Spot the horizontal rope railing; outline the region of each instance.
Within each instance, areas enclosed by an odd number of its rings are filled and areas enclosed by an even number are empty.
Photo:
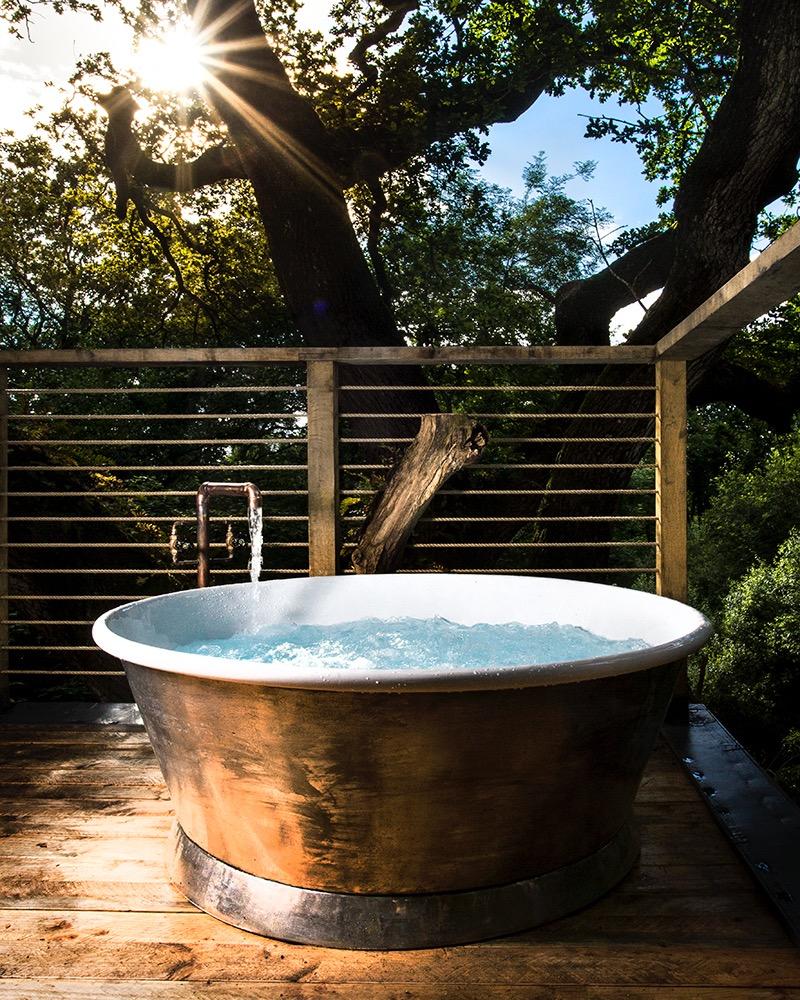
[[[526,470],[594,470],[633,469],[652,470],[656,468],[655,463],[523,463],[482,463],[464,467],[463,472],[476,471],[521,469]],[[347,472],[389,469],[393,467],[389,464],[349,464],[345,463],[340,465],[340,471]]]
[[[308,388],[304,385],[248,385],[246,386],[208,386],[198,387],[172,386],[167,388],[131,386],[115,387],[64,387],[10,388],[6,391],[10,397],[25,395],[144,395],[148,394],[169,395],[176,393],[186,394],[231,393],[279,393],[292,392],[305,393]]]
[[[38,669],[22,669],[10,668],[3,671],[4,674],[11,675],[47,676],[96,677],[104,678],[111,677],[126,677],[124,671],[113,669],[103,671],[81,670],[61,670],[45,667]]]
[[[41,619],[7,618],[0,618],[0,624],[16,626],[46,625],[61,626],[90,626],[94,624],[94,619],[59,619],[55,618]]]
[[[491,439],[493,444],[510,443],[550,444],[573,443],[599,444],[632,443],[652,443],[655,439],[651,436],[584,437],[567,437],[556,436],[552,437],[495,437]],[[382,438],[361,438],[341,437],[339,443],[346,444],[409,444],[414,440],[410,437]]]
[[[196,517],[187,515],[160,515],[94,516],[90,515],[76,516],[58,515],[41,515],[29,517],[21,516],[12,516],[0,517],[0,521],[32,523],[56,521],[70,523],[102,523],[106,522],[121,523],[136,523],[145,525],[164,522],[196,523]],[[272,515],[266,514],[262,516],[263,522],[308,522],[308,515]],[[210,516],[209,521],[213,523],[247,523],[249,519],[245,516],[228,516]]]
[[[474,489],[470,488],[461,490],[445,489],[438,491],[438,496],[481,496],[498,495],[521,496],[565,495],[654,495],[656,491],[652,489],[629,488],[606,489]],[[341,491],[345,495],[373,495],[381,491],[374,489],[348,488]]]
[[[13,496],[25,498],[65,497],[93,497],[110,499],[128,497],[196,497],[196,490],[135,491],[125,490],[103,490],[99,491],[16,491],[5,493],[0,495]],[[260,490],[262,496],[290,496],[307,495],[307,489],[284,489],[282,490]],[[146,516],[143,515],[142,520],[147,520]]]
[[[492,568],[488,567],[470,568],[459,568],[449,569],[448,573],[459,574],[503,574],[526,575],[585,575],[610,574],[640,574],[651,575],[656,573],[656,569],[652,567],[575,567],[565,568],[561,567],[533,568],[528,567],[510,568]],[[396,571],[400,574],[425,574],[431,571],[427,569],[404,569]],[[353,575],[355,570],[346,570],[344,575]]]
[[[466,549],[470,548],[483,549],[602,549],[618,548],[622,549],[649,548],[655,548],[656,542],[408,542],[412,549]]]
[[[0,542],[0,548],[15,549],[53,549],[72,548],[85,549],[100,548],[115,549],[119,548],[128,549],[167,550],[171,548],[170,543],[152,542],[127,542],[121,541],[99,542],[94,541],[22,542]],[[262,548],[293,547],[308,546],[308,541],[264,541]],[[225,543],[219,542],[209,543],[209,548],[226,548]]]
[[[103,567],[39,568],[16,568],[0,567],[0,575],[53,575],[76,574],[119,575],[151,576],[156,575],[187,575],[196,576],[197,569],[140,567],[132,568]],[[294,575],[301,575],[308,572],[308,567],[300,568],[277,568],[263,567],[262,574],[286,573]],[[223,568],[213,567],[213,575],[248,575],[249,571],[246,567],[236,568]]]
[[[85,446],[89,445],[98,446],[150,447],[155,445],[162,446],[221,446],[244,445],[285,446],[307,445],[307,438],[223,438],[201,439],[148,439],[11,439],[7,441],[8,446],[42,447]]]
[[[340,391],[356,392],[361,391],[388,391],[421,392],[439,391],[471,393],[480,392],[520,393],[555,392],[620,392],[655,392],[654,384],[626,385],[614,386],[591,384],[549,385],[545,384],[521,385],[484,385],[442,384],[428,383],[423,385],[339,385]]]
[[[251,420],[260,419],[307,420],[305,413],[257,413],[215,413],[181,414],[146,413],[142,414],[120,413],[98,414],[21,414],[9,413],[6,418],[9,422],[32,421],[136,421],[209,420]]]
[[[535,541],[527,542],[489,542],[472,541],[468,542],[410,542],[409,547],[423,549],[437,548],[456,549],[468,548],[483,549],[520,548],[610,548],[618,547],[622,548],[641,547],[654,548],[657,543],[646,541],[620,541],[560,542]]]
[[[131,602],[145,599],[149,595],[135,594],[131,595],[119,594],[106,595],[90,594],[10,594],[0,594],[0,600],[11,601],[70,601],[74,602],[95,601],[110,603],[115,602]]]
[[[656,416],[654,412],[605,413],[583,412],[541,412],[537,413],[499,412],[488,412],[470,411],[469,416],[486,419],[493,418],[511,420],[586,419],[652,419]],[[365,413],[341,413],[340,417],[348,419],[396,419],[419,418],[430,415],[430,411],[423,412]]]
[[[500,522],[532,523],[543,522],[620,522],[641,520],[646,521],[656,521],[655,515],[632,514],[634,515],[587,515],[565,516],[493,516],[477,515],[472,517],[464,516],[423,516],[418,523],[475,523],[485,522],[489,523]],[[345,522],[360,522],[366,520],[366,515],[347,515],[341,519]]]
[[[247,471],[279,472],[284,471],[307,471],[307,464],[288,464],[262,465],[227,465],[222,468],[218,465],[162,465],[140,466],[98,465],[68,465],[62,466],[40,465],[8,465],[7,472],[18,472],[44,471],[49,472],[124,472],[128,471],[145,472],[175,472],[180,471],[203,472],[213,472],[224,474]]]

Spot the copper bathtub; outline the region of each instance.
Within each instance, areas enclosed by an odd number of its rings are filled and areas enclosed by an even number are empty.
[[[440,946],[520,931],[578,908],[596,899],[624,877],[637,857],[638,843],[631,822],[632,802],[670,698],[678,660],[702,646],[711,626],[698,612],[678,602],[619,588],[554,579],[436,575],[321,578],[226,586],[156,597],[116,609],[98,620],[93,634],[99,646],[122,660],[172,798],[176,816],[171,874],[174,882],[201,908],[242,928],[287,940],[351,948],[402,948]],[[366,617],[429,617],[435,614],[467,625],[479,622],[570,623],[611,638],[640,637],[650,644],[646,650],[566,663],[460,671],[415,669],[405,671],[292,668],[178,652],[172,648],[196,639],[223,637],[266,621],[329,624]]]

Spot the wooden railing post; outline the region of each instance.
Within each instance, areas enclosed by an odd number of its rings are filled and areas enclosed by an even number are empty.
[[[337,364],[331,361],[308,361],[307,366],[308,509],[309,575],[314,576],[336,575],[338,569],[339,543],[338,395]]]
[[[8,433],[8,369],[0,365],[0,588],[0,594],[8,594],[9,581],[8,568]],[[6,597],[0,597],[0,707],[8,701],[8,654],[9,632],[8,619],[9,603]]]
[[[686,472],[687,414],[687,363],[679,360],[658,360],[655,366],[655,405],[656,419],[655,442],[656,486],[656,589],[658,594],[683,602],[687,601],[687,495]],[[690,695],[684,662],[674,692],[677,699],[687,700]]]

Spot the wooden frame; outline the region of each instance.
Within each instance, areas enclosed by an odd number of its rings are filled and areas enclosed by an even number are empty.
[[[656,469],[656,588],[658,594],[685,602],[687,597],[687,507],[686,471],[687,417],[687,365],[684,361],[662,360],[655,365],[656,401],[655,461]]]
[[[338,567],[339,541],[338,398],[337,365],[330,361],[309,361],[307,365],[307,426],[308,454],[307,460],[309,571],[310,576],[336,575]]]
[[[800,223],[795,225],[748,264],[657,343],[656,350],[658,358],[692,360],[721,345],[736,332],[788,299],[800,290]]]
[[[8,457],[8,372],[4,366],[0,366],[0,571],[5,571],[8,567]],[[5,597],[0,596],[0,709],[8,700],[8,658],[9,628],[8,624],[9,602]],[[3,593],[7,593],[6,587],[8,578],[5,572],[0,572],[0,587]]]
[[[417,347],[305,347],[161,349],[154,348],[85,350],[0,350],[0,365],[33,366],[80,366],[141,367],[207,365],[211,364],[256,365],[319,362],[324,361],[371,365],[503,364],[552,364],[652,364],[656,357],[656,347],[619,345],[614,347],[543,346],[533,347],[514,346],[421,348]]]

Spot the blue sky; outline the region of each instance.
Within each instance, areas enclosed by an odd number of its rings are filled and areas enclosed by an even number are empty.
[[[568,192],[574,198],[591,198],[597,206],[607,208],[614,216],[617,226],[638,226],[653,220],[657,216],[656,199],[658,185],[643,179],[639,158],[632,146],[612,142],[608,139],[584,139],[586,120],[581,115],[615,113],[615,105],[602,105],[581,91],[571,91],[558,98],[544,96],[524,115],[514,123],[495,126],[490,131],[492,154],[483,171],[485,177],[494,183],[520,191],[522,172],[526,164],[542,149],[546,154],[550,174],[568,174],[577,160],[594,160],[597,164],[593,180],[587,183],[579,178],[569,183]]]

